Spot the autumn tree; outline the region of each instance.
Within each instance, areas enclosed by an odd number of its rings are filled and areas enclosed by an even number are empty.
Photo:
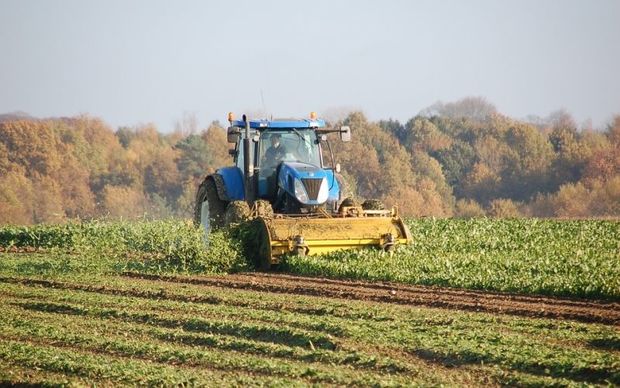
[[[619,217],[620,210],[620,116],[615,117],[605,131],[577,128],[571,116],[563,110],[529,122],[509,118],[498,113],[494,106],[479,98],[468,98],[456,102],[436,104],[403,124],[396,120],[371,122],[360,112],[352,113],[336,125],[350,125],[353,134],[351,142],[330,141],[336,157],[343,167],[341,177],[348,188],[347,193],[360,199],[377,198],[389,206],[398,205],[405,216],[472,217],[486,215],[496,217],[534,216],[549,217]],[[48,120],[17,116],[0,120],[0,223],[62,222],[72,218],[115,217],[153,217],[188,216],[193,205],[196,188],[205,175],[215,172],[217,168],[231,164],[225,129],[216,121],[200,132],[195,117],[185,116],[176,132],[162,135],[153,124],[119,128],[116,132],[98,118],[81,115],[76,117]]]
[[[466,97],[455,102],[446,103],[438,102],[425,109],[420,112],[420,115],[425,116],[441,116],[453,119],[465,118],[477,121],[483,121],[495,114],[497,110],[495,106],[487,101],[484,97]]]

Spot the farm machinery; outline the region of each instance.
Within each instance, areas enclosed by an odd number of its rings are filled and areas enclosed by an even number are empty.
[[[328,138],[328,134],[337,134],[343,142],[351,141],[350,127],[327,128],[324,120],[318,119],[313,111],[308,119],[249,120],[244,114],[241,120],[235,120],[234,115],[229,112],[227,138],[234,148],[229,151],[234,158],[234,165],[220,168],[213,174],[207,176],[198,188],[194,216],[195,224],[202,224],[207,232],[237,222],[252,219],[256,226],[255,253],[264,269],[279,263],[286,254],[313,255],[344,249],[375,247],[391,252],[397,245],[411,243],[410,232],[395,209],[384,209],[377,200],[366,201],[360,205],[343,193],[344,180],[340,174],[340,165],[334,162],[334,156]]]

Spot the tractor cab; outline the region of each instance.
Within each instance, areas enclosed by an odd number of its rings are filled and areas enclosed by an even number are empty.
[[[319,169],[323,169],[320,139],[317,139],[316,132],[310,129],[304,129],[298,130],[277,130],[263,131],[257,144],[257,163],[255,169],[258,169],[258,197],[272,202],[276,200],[277,190],[277,175],[283,162],[289,164],[294,163],[308,166],[305,168]]]
[[[327,133],[341,132],[341,138],[346,141],[351,137],[348,127],[335,130],[325,128],[325,121],[310,117],[312,119],[290,120],[230,120],[231,125],[228,130],[228,141],[235,144],[235,149],[231,151],[235,159],[235,164],[243,178],[246,198],[267,200],[271,203],[275,211],[283,213],[306,213],[316,211],[318,207],[331,211],[335,211],[341,196],[338,182],[335,173],[338,167],[333,164],[333,156],[330,152],[331,166],[325,165],[322,144],[327,142]]]

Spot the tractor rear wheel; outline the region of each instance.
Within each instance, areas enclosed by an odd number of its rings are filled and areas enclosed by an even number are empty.
[[[216,229],[223,226],[223,218],[225,210],[226,210],[227,202],[222,200],[218,197],[216,185],[214,179],[208,175],[199,187],[196,198],[196,202],[194,212],[194,222],[196,226],[203,225],[207,233],[212,229]]]
[[[341,202],[338,209],[338,213],[343,213],[343,209],[346,207],[355,207],[360,206],[358,202],[353,198],[351,197],[347,197]]]
[[[254,220],[256,231],[257,231],[255,243],[256,245],[256,258],[255,262],[257,267],[264,271],[270,270],[272,266],[271,261],[272,253],[271,246],[271,242],[268,229],[269,228],[267,220],[258,218],[260,219]]]
[[[380,200],[376,199],[366,199],[362,204],[362,208],[365,210],[385,210],[385,206]]]

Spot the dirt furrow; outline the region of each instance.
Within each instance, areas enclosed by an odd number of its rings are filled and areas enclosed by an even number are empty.
[[[531,296],[507,293],[476,291],[439,287],[411,286],[391,283],[377,283],[305,277],[282,274],[264,273],[246,273],[222,276],[166,276],[126,273],[125,276],[172,282],[196,284],[226,288],[244,289],[265,292],[318,296],[334,298],[392,303],[410,305],[535,317],[541,317],[620,325],[620,303],[616,302],[587,300],[544,296]]]

